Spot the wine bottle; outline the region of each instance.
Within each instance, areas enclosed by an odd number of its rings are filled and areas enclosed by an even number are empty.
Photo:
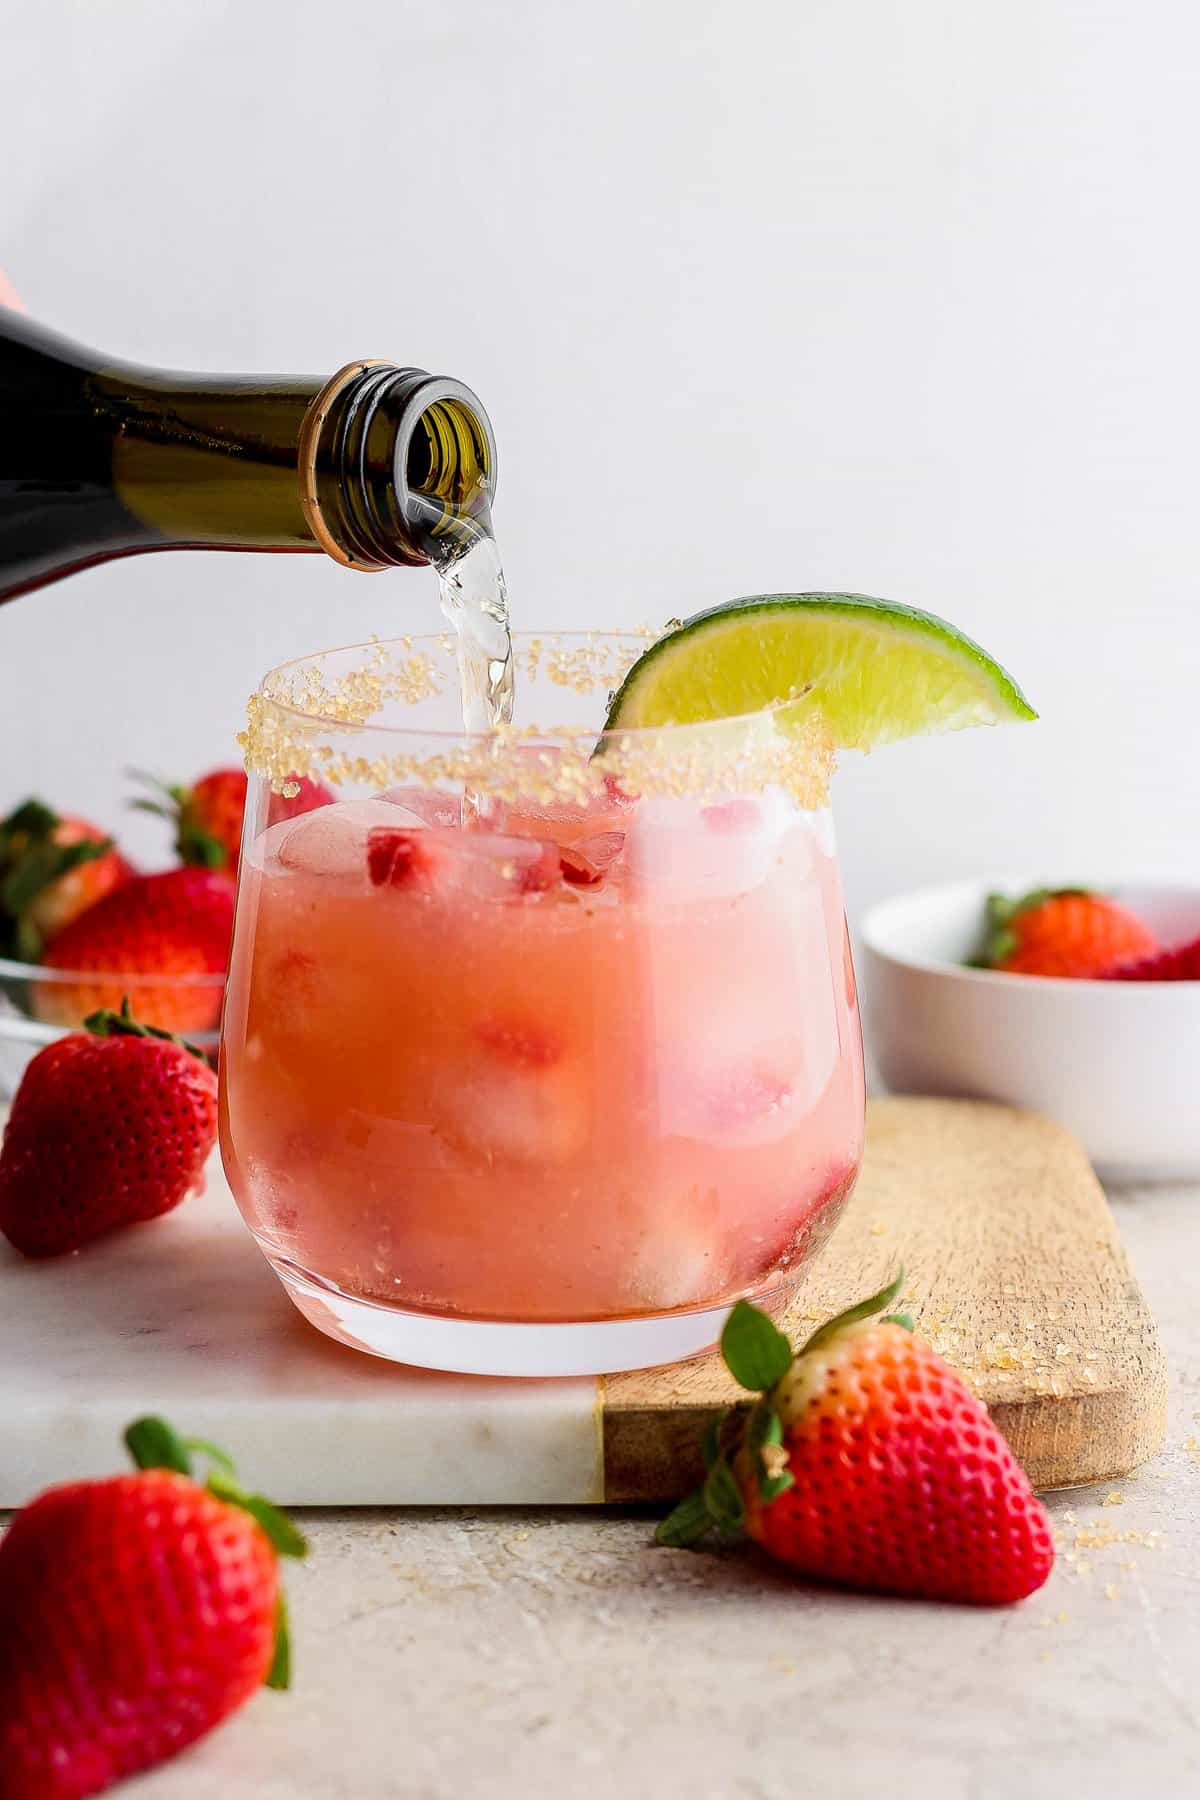
[[[459,382],[381,360],[351,362],[329,379],[283,376],[177,374],[104,359],[0,306],[0,603],[92,564],[139,552],[174,548],[326,553],[346,567],[367,571],[444,559],[462,534],[487,529],[496,462],[492,430],[478,399]]]

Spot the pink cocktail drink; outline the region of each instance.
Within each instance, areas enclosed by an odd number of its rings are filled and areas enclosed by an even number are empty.
[[[247,836],[223,1032],[221,1145],[238,1206],[294,1300],[325,1331],[399,1359],[500,1373],[548,1373],[635,1366],[704,1348],[736,1296],[781,1294],[834,1223],[861,1159],[864,1100],[858,1011],[829,815],[766,783],[751,792],[628,792],[611,777],[584,797],[474,796],[425,783],[342,801]],[[528,752],[553,771],[557,751]]]

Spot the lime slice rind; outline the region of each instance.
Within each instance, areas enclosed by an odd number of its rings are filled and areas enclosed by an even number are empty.
[[[1015,680],[979,645],[939,616],[860,594],[820,593],[757,595],[698,613],[651,646],[630,671],[609,708],[607,730],[699,723],[749,713],[780,704],[810,685],[839,749],[866,749],[919,734],[1031,719],[1037,716]]]

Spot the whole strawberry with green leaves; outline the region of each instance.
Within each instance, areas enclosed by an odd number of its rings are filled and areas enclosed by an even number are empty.
[[[1103,978],[1130,961],[1154,955],[1159,945],[1152,929],[1126,906],[1108,896],[1083,888],[1039,889],[1015,898],[993,893],[987,899],[985,941],[974,965],[1007,973],[1073,979]]]
[[[766,1315],[743,1300],[733,1308],[722,1337],[722,1354],[735,1379],[759,1398],[712,1426],[705,1440],[706,1482],[658,1528],[659,1543],[690,1546],[713,1532],[725,1540],[747,1535],[774,1559],[807,1576],[865,1590],[979,1604],[1007,1604],[1022,1599],[1044,1584],[1053,1563],[1053,1542],[1046,1512],[982,1403],[930,1347],[915,1336],[906,1315],[877,1316],[897,1299],[899,1276],[887,1288],[818,1329],[798,1354]]]
[[[16,1092],[0,1146],[0,1231],[26,1256],[40,1258],[72,1252],[113,1230],[161,1216],[203,1185],[205,1163],[217,1139],[217,1080],[203,1053],[176,1037],[134,1019],[126,999],[119,1014],[102,1010],[88,1017],[84,1030],[54,1040],[31,1060]]]
[[[0,822],[0,954],[31,962],[39,959],[47,945],[79,915],[135,875],[108,835],[85,819],[61,815],[36,798],[29,798]]]
[[[0,1542],[0,1794],[7,1800],[81,1800],[178,1753],[220,1723],[261,1687],[287,1687],[291,1673],[287,1615],[278,1572],[278,1556],[304,1556],[307,1544],[288,1518],[265,1499],[242,1489],[225,1454],[203,1440],[179,1438],[163,1420],[147,1416],[131,1426],[125,1438],[139,1472],[51,1488],[22,1509]],[[203,1486],[193,1478],[193,1456],[201,1452],[213,1466]]]

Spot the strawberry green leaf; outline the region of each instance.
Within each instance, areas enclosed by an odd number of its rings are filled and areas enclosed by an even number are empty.
[[[308,1554],[308,1541],[286,1514],[271,1502],[258,1495],[249,1495],[243,1503],[244,1507],[257,1521],[276,1550],[281,1555],[302,1559]]]
[[[703,1498],[711,1521],[723,1538],[735,1538],[740,1534],[745,1514],[744,1502],[735,1477],[726,1457],[721,1455],[710,1469],[703,1488]]]
[[[275,1645],[272,1663],[264,1684],[269,1688],[282,1691],[290,1688],[292,1670],[290,1625],[285,1596],[281,1591],[277,1600]]]
[[[724,1408],[712,1418],[703,1433],[701,1441],[701,1452],[706,1470],[711,1470],[720,1453],[720,1443],[721,1433],[730,1409]]]
[[[307,1554],[308,1542],[285,1513],[262,1496],[248,1493],[230,1476],[218,1469],[210,1472],[206,1485],[214,1496],[238,1507],[254,1518],[279,1555],[302,1558]]]
[[[30,840],[40,840],[50,837],[60,822],[60,816],[38,799],[31,798],[20,805],[0,823],[0,841],[15,837],[23,837]]]
[[[817,1329],[799,1352],[803,1356],[827,1343],[845,1327],[881,1312],[897,1298],[903,1285],[904,1271],[902,1267],[890,1282],[877,1293],[849,1308]]]
[[[704,1490],[700,1489],[683,1499],[658,1526],[655,1533],[655,1542],[661,1546],[672,1547],[690,1547],[698,1543],[712,1529],[713,1521],[708,1511]]]
[[[108,838],[97,840],[85,840],[69,845],[60,845],[50,841],[42,841],[32,846],[17,859],[0,892],[5,909],[14,916],[23,912],[42,891],[62,876],[82,865],[106,855],[113,847],[113,839]]]
[[[137,1467],[142,1470],[166,1469],[191,1477],[192,1465],[185,1443],[165,1420],[156,1416],[145,1416],[133,1422],[124,1434],[124,1441]]]
[[[752,1391],[766,1391],[774,1387],[791,1366],[793,1355],[790,1343],[765,1313],[745,1300],[738,1300],[728,1317],[721,1338],[722,1356],[731,1374],[741,1386]]]
[[[188,1451],[202,1454],[232,1477],[235,1473],[235,1466],[233,1460],[223,1449],[206,1439],[195,1437],[188,1437],[182,1441]]]
[[[911,1333],[914,1329],[914,1321],[912,1315],[906,1312],[885,1315],[880,1321],[881,1324],[894,1324]]]
[[[225,847],[219,840],[195,826],[184,813],[181,817],[176,843],[177,851],[181,861],[186,865],[218,870],[228,866],[228,857]]]
[[[795,1485],[795,1479],[790,1471],[785,1470],[774,1476],[760,1476],[758,1481],[759,1495],[764,1504],[769,1504]]]

